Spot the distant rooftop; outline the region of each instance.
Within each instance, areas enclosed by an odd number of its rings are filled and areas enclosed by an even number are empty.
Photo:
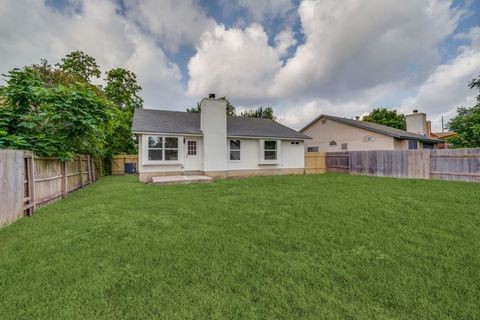
[[[439,143],[443,142],[442,140],[433,138],[399,129],[394,128],[374,123],[358,120],[326,115],[321,115],[315,119],[299,131],[302,132],[322,118],[328,119],[349,125],[385,135],[393,137],[398,139],[411,140],[415,140],[432,143]]]

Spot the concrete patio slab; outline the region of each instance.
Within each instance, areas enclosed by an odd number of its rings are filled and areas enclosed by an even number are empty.
[[[152,182],[156,184],[162,184],[160,185],[171,184],[179,184],[200,183],[207,183],[213,181],[213,178],[207,177],[208,176],[196,175],[177,175],[173,176],[166,176],[152,177]]]

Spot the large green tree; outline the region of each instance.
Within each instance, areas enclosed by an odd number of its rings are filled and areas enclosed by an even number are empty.
[[[0,147],[5,148],[25,149],[34,151],[38,154],[53,156],[58,156],[64,159],[72,158],[75,153],[86,153],[98,156],[103,155],[106,147],[107,138],[114,122],[114,106],[110,101],[98,95],[91,85],[83,82],[75,82],[67,85],[61,84],[50,86],[42,79],[46,76],[41,74],[34,68],[26,67],[22,69],[14,69],[6,75],[7,84],[0,88]]]
[[[143,99],[138,95],[142,89],[140,85],[138,85],[136,75],[131,71],[121,68],[116,68],[108,71],[105,78],[106,85],[104,89],[106,96],[115,104],[121,108],[132,112],[137,108],[141,108],[143,104]]]
[[[122,152],[129,153],[135,151],[131,129],[131,125],[134,109],[141,107],[143,101],[139,96],[140,87],[137,83],[135,74],[127,70],[119,68],[113,69],[106,73],[105,88],[92,84],[90,78],[99,76],[99,69],[95,59],[79,51],[67,55],[60,64],[52,66],[44,59],[38,64],[10,71],[6,77],[6,85],[0,87],[0,148],[28,149],[40,154],[68,159],[76,153],[83,153],[110,158],[113,154]]]
[[[92,77],[99,78],[101,74],[100,68],[95,59],[82,51],[78,50],[68,54],[63,59],[62,57],[61,62],[56,65],[63,71],[75,75],[84,79],[87,81],[90,81]]]
[[[142,87],[137,84],[136,75],[132,72],[122,68],[116,68],[107,72],[105,77],[106,85],[104,89],[105,94],[109,100],[113,102],[117,109],[117,120],[116,125],[110,138],[110,150],[112,155],[118,153],[136,153],[134,142],[131,131],[131,127],[133,118],[134,110],[138,108],[142,108],[143,100],[139,95]]]
[[[263,118],[270,119],[276,121],[276,117],[272,108],[270,107],[260,107],[258,108],[241,112],[240,116],[243,117],[248,117]]]
[[[405,115],[399,113],[395,110],[389,110],[386,108],[375,108],[371,113],[363,117],[362,120],[363,121],[375,123],[399,129],[406,130],[406,122]]]
[[[448,140],[455,147],[461,147],[465,148],[480,147],[480,76],[474,79],[469,84],[470,89],[477,89],[479,93],[477,97],[477,104],[472,107],[459,107],[457,110],[457,115],[449,121],[447,125],[450,130],[454,131],[458,134]]]

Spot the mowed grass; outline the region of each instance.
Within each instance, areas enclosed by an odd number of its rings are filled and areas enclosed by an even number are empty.
[[[141,184],[133,177],[107,177],[59,202],[38,210],[33,218],[25,218],[0,230],[0,319],[480,319],[480,184],[439,181],[407,180],[327,174],[327,175],[268,177],[217,181],[210,184],[157,186]]]

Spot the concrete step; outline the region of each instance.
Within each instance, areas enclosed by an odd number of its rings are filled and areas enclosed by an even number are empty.
[[[160,185],[171,184],[180,184],[201,183],[207,183],[213,181],[213,178],[207,177],[208,176],[194,175],[178,175],[174,176],[166,176],[152,177],[152,182],[156,184],[162,184]]]

